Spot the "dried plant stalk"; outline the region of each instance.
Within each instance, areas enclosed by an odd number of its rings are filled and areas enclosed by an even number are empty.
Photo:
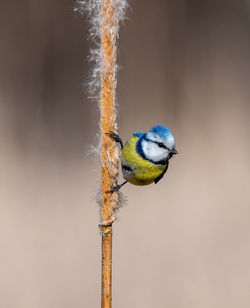
[[[92,75],[89,84],[90,91],[97,99],[100,109],[100,124],[101,146],[101,184],[100,199],[98,193],[98,202],[100,206],[102,241],[102,308],[111,308],[111,302],[112,254],[112,224],[116,218],[116,211],[124,202],[121,192],[106,193],[117,183],[119,157],[119,153],[114,141],[105,133],[117,130],[116,119],[115,99],[116,79],[116,41],[118,36],[119,24],[125,17],[125,13],[127,6],[127,0],[76,0],[77,5],[75,10],[81,13],[85,12],[88,16],[90,21],[90,35],[94,40],[96,44],[96,48],[91,51],[90,59],[94,64]]]
[[[115,8],[112,0],[102,0],[102,4],[101,13],[102,17],[101,26],[101,60],[102,64],[101,79],[101,91],[100,95],[101,101],[101,119],[100,123],[101,127],[101,142],[102,146],[101,165],[101,207],[102,229],[102,308],[110,308],[111,306],[112,257],[112,223],[115,219],[116,192],[112,193],[106,193],[116,182],[116,178],[118,174],[118,156],[117,149],[113,140],[107,135],[104,133],[116,130],[115,129],[115,72],[116,50],[116,36],[110,31],[115,25]]]
[[[102,287],[101,300],[101,307],[104,308],[111,308],[112,294],[112,283],[111,285],[112,279],[112,225],[108,226],[103,226],[102,229],[102,284],[101,289]]]

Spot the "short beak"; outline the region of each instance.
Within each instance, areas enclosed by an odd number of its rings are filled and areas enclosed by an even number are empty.
[[[171,152],[173,154],[178,154],[178,151],[176,149],[172,149]]]

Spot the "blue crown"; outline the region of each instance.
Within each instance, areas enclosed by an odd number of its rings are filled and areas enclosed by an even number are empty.
[[[172,136],[172,134],[168,128],[164,126],[160,125],[155,125],[157,126],[152,127],[150,131],[151,132],[159,136],[163,139],[167,139],[168,137]]]

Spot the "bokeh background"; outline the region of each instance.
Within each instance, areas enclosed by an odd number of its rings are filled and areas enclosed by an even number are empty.
[[[134,131],[147,131],[154,123],[168,126],[174,134],[179,155],[172,160],[167,175],[158,185],[139,187],[127,184],[123,189],[129,203],[119,211],[119,221],[114,224],[113,279],[113,306],[117,308],[137,307],[206,308],[248,308],[250,304],[250,204],[249,188],[250,180],[250,103],[250,1],[143,0],[130,2],[130,8],[127,13],[128,19],[120,32],[118,61],[121,68],[118,75],[119,131],[125,141]],[[88,38],[88,25],[85,19],[73,13],[74,2],[66,0],[17,0],[9,1],[1,0],[0,5],[0,246],[0,307],[7,308],[95,308],[100,306],[100,242],[98,209],[95,200],[99,165],[96,156],[88,155],[90,145],[97,143],[98,119],[98,108],[88,97],[85,86],[90,68],[87,58],[92,43]]]

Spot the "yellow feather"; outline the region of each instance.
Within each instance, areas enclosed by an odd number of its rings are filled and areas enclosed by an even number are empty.
[[[151,162],[143,158],[137,153],[136,148],[136,143],[139,138],[134,136],[128,140],[125,144],[122,151],[122,161],[133,168],[133,172],[131,174],[129,178],[124,178],[131,183],[137,185],[144,185],[151,184],[159,176],[163,173],[167,165],[158,165]]]

